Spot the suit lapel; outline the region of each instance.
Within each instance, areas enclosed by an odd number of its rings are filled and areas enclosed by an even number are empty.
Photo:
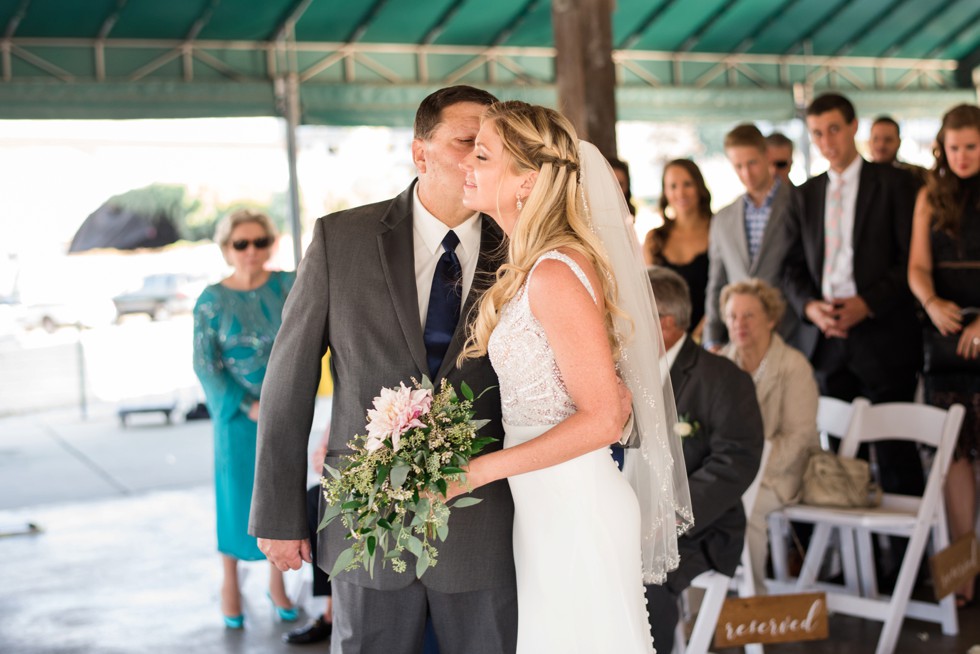
[[[745,195],[739,199],[736,209],[737,220],[735,221],[736,231],[734,235],[734,242],[737,249],[745,270],[749,270],[751,263],[746,232]]]
[[[775,237],[775,231],[783,226],[775,225],[774,217],[783,215],[788,198],[788,190],[785,184],[780,183],[780,187],[773,198],[768,219],[764,230],[761,244],[755,260],[751,262],[749,269],[750,276],[755,277],[761,262],[765,253],[772,249],[772,241]]]
[[[816,255],[814,259],[815,269],[811,269],[812,276],[817,282],[818,288],[822,283],[822,277],[825,252],[825,211],[827,186],[829,177],[826,172],[813,179],[811,203],[814,209],[809,228]]]
[[[414,243],[412,213],[413,184],[393,201],[380,223],[388,229],[377,236],[382,266],[397,318],[406,340],[410,352],[420,371],[428,372],[428,366],[420,321],[414,259]]]
[[[699,355],[698,348],[690,338],[687,338],[679,351],[677,356],[671,368],[670,376],[676,403],[680,404],[685,389],[691,377],[691,372],[697,361]]]
[[[486,215],[482,215],[481,240],[477,264],[470,290],[462,307],[461,316],[436,378],[445,377],[456,365],[456,360],[464,345],[467,335],[467,327],[475,315],[471,315],[476,311],[479,298],[495,282],[495,272],[502,262],[506,253],[501,249],[502,235],[494,220]]]
[[[867,221],[872,199],[875,194],[878,181],[878,177],[872,164],[863,161],[861,168],[855,210],[852,238],[852,246],[856,252],[862,230]]]

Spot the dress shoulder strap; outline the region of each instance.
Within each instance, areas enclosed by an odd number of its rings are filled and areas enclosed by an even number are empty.
[[[590,282],[587,276],[578,264],[569,256],[557,250],[551,250],[541,255],[535,263],[528,275],[528,280],[534,271],[541,262],[547,259],[557,260],[567,265],[573,272],[586,289],[595,303],[596,301],[596,295]]]

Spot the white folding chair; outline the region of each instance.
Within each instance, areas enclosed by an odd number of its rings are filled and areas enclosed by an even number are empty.
[[[943,487],[964,415],[963,406],[955,405],[947,411],[925,405],[909,403],[887,403],[873,406],[855,405],[851,425],[840,447],[841,457],[854,457],[861,443],[892,439],[913,441],[938,449],[930,467],[924,493],[921,497],[885,494],[881,506],[868,509],[840,509],[801,505],[785,508],[780,512],[785,519],[813,523],[815,528],[796,587],[799,592],[816,589],[827,591],[828,610],[884,622],[875,654],[891,654],[895,648],[900,628],[905,616],[940,623],[944,634],[953,635],[959,631],[954,600],[950,595],[938,603],[911,600],[910,596],[921,560],[929,540],[934,551],[943,550],[949,543],[943,495]],[[831,530],[836,528],[845,533],[852,532],[855,538],[844,539],[858,544],[857,566],[861,581],[861,594],[840,585],[817,584],[816,577],[828,546]],[[870,537],[871,533],[903,536],[909,539],[893,594],[889,597],[878,595]]]
[[[733,590],[741,597],[750,597],[756,594],[753,572],[746,539],[743,545],[740,564],[731,578],[715,570],[705,571],[692,580],[691,587],[699,588],[705,591],[692,631],[690,640],[685,643],[684,620],[679,621],[675,634],[674,654],[706,654],[712,640],[720,613],[729,590]],[[742,496],[743,507],[747,517],[751,516],[771,450],[771,442],[765,441],[763,449],[759,469],[753,481]],[[761,644],[750,644],[745,647],[746,654],[763,654],[764,650]]]
[[[822,449],[830,450],[829,437],[834,436],[843,439],[848,432],[851,424],[855,406],[866,407],[871,405],[865,398],[856,398],[852,404],[836,398],[821,396],[818,403],[817,424]],[[770,549],[774,577],[773,590],[783,592],[792,590],[792,585],[787,566],[788,558],[787,541],[790,528],[789,521],[781,511],[775,511],[768,516]],[[854,544],[849,531],[841,530],[841,560],[846,586],[857,594],[858,590]]]

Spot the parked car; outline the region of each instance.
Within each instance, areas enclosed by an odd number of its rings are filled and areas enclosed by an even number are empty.
[[[111,324],[114,317],[113,305],[105,298],[83,298],[68,301],[40,303],[25,305],[15,305],[17,322],[25,329],[42,328],[49,333],[53,333],[61,327],[70,326],[92,328]]]
[[[207,279],[202,276],[181,273],[151,274],[144,278],[142,285],[139,289],[118,295],[112,299],[116,309],[117,319],[121,319],[124,315],[145,313],[155,320],[165,319],[174,314],[191,312],[196,300],[207,284]]]

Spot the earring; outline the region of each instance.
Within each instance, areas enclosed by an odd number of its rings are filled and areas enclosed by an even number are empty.
[[[517,195],[516,198],[516,207],[519,213],[523,208],[523,202],[521,196]]]
[[[676,217],[676,211],[672,205],[667,205],[663,212],[665,218],[673,221]]]

